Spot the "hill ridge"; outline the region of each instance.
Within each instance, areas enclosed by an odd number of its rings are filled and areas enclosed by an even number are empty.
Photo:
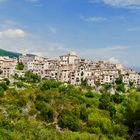
[[[14,52],[5,50],[4,49],[0,49],[0,56],[5,56],[14,57],[18,57],[22,54]]]

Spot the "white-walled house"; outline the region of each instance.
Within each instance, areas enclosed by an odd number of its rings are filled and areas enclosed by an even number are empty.
[[[68,53],[70,54],[60,56],[59,59],[60,57],[60,64],[65,64],[63,65],[67,64],[65,65],[70,64],[74,64],[76,59],[78,58],[76,54],[73,52]]]
[[[0,57],[0,71],[1,69],[0,77],[7,78],[11,79],[12,77],[12,75],[14,71],[16,68],[17,62],[18,62],[16,58],[2,57]]]
[[[106,61],[95,61],[84,59],[79,59],[75,53],[72,52],[65,55],[60,56],[59,59],[48,59],[43,57],[35,56],[31,56],[31,57],[24,55],[19,57],[19,59],[6,57],[1,56],[0,59],[0,78],[12,78],[13,74],[17,73],[18,75],[22,76],[27,71],[32,71],[32,72],[41,76],[41,78],[53,79],[59,81],[76,85],[80,85],[81,83],[81,79],[85,80],[86,78],[88,85],[93,86],[94,86],[97,81],[99,81],[102,85],[106,83],[113,83],[117,77],[122,76],[123,80],[123,81],[127,86],[131,80],[135,85],[139,86],[140,84],[140,74],[135,72],[134,70],[126,68],[123,67],[122,64],[116,64]],[[23,63],[24,65],[24,70],[22,71],[16,70],[16,66],[18,61]]]

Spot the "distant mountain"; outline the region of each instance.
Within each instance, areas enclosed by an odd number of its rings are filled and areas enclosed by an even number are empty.
[[[5,56],[14,57],[18,57],[22,54],[18,53],[9,51],[1,49],[0,50],[0,56]]]
[[[15,57],[19,57],[21,54],[22,56],[22,54],[14,52],[9,51],[2,49],[0,49],[0,56],[4,56]],[[28,54],[26,55],[29,56],[34,56],[36,55]]]

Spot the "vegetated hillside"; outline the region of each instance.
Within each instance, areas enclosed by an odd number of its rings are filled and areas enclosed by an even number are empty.
[[[25,77],[18,77],[18,75],[14,76],[16,83],[9,83],[8,79],[4,79],[4,82],[0,82],[0,140],[125,140],[129,139],[138,140],[140,139],[140,92],[139,94],[140,89],[133,89],[133,88],[126,92],[124,88],[124,85],[120,79],[117,80],[113,86],[117,90],[116,94],[112,95],[107,91],[111,88],[111,85],[104,85],[101,90],[100,94],[95,91],[93,87],[88,87],[84,81],[79,87],[71,85],[67,85],[56,81],[43,79],[41,80],[39,76],[36,75],[31,72],[26,72]],[[119,94],[119,91],[125,91],[121,94]]]
[[[18,57],[22,54],[18,53],[9,51],[1,49],[0,50],[0,56],[5,56],[14,57]],[[31,54],[27,54],[27,56],[28,56],[32,57],[36,55]]]
[[[5,51],[7,50],[0,49],[0,56],[4,56],[15,57],[19,57],[21,54],[9,51]]]

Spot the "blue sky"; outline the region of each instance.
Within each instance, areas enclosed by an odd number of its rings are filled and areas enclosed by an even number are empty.
[[[21,52],[23,50],[27,50],[32,53],[49,57],[56,57],[59,55],[69,51],[74,51],[81,57],[87,58],[95,60],[110,59],[113,61],[119,61],[126,65],[131,66],[140,66],[140,9],[140,0],[0,0],[0,48]]]

